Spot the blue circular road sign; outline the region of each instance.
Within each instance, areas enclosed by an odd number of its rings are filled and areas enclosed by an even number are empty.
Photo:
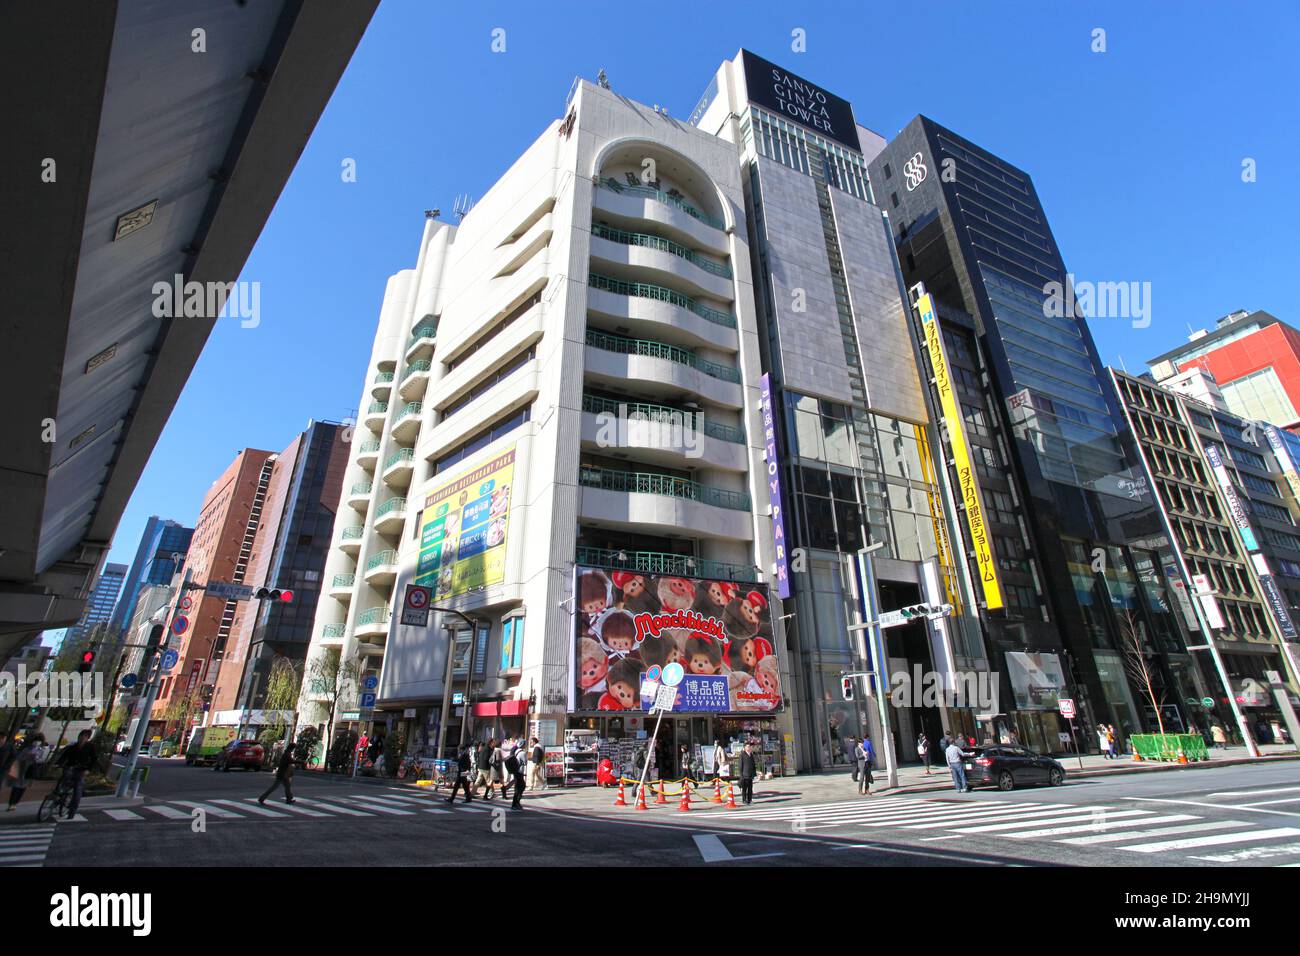
[[[161,661],[161,669],[164,671],[169,671],[175,667],[179,659],[179,655],[177,651],[173,649],[168,649],[163,653]]]
[[[121,687],[124,689],[131,689],[137,682],[137,676],[134,674],[126,674],[121,680]]]
[[[681,682],[684,677],[684,669],[680,663],[673,662],[663,667],[662,674],[662,680],[665,685],[675,687]]]

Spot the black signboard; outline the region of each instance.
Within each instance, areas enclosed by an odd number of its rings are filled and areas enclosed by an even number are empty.
[[[851,106],[848,102],[748,51],[742,51],[748,96],[751,102],[859,152],[860,145]]]

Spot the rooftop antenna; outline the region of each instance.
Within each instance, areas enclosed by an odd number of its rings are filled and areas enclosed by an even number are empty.
[[[600,68],[597,75],[597,82],[600,87],[604,89],[610,89],[610,86],[607,75],[604,69]]]
[[[1119,360],[1121,367],[1125,374],[1129,374],[1128,370],[1124,361],[1122,354],[1117,356]]]
[[[441,210],[437,208],[427,209],[424,212],[426,219],[435,219],[439,218],[441,214]]]
[[[463,195],[458,195],[455,200],[454,207],[454,211],[461,221],[471,211],[475,203],[473,199],[467,194]]]

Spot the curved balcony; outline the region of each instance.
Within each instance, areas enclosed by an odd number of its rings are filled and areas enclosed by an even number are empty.
[[[359,551],[366,531],[362,525],[344,528],[340,535],[339,548],[354,557]]]
[[[589,274],[589,285],[593,288],[623,296],[652,299],[665,302],[679,307],[721,327],[733,329],[737,328],[737,320],[733,314],[708,306],[685,294],[669,288],[652,284],[627,281],[593,272]]]
[[[598,223],[593,225],[590,245],[591,267],[596,271],[627,279],[645,278],[651,281],[666,279],[685,293],[706,295],[731,303],[735,295],[730,268],[705,258],[682,244],[659,236],[619,229]]]
[[[386,606],[376,606],[362,611],[358,614],[353,627],[353,634],[357,640],[370,643],[382,643],[387,636],[390,617],[390,609]]]
[[[366,583],[375,586],[386,586],[391,584],[396,576],[398,568],[398,552],[394,550],[385,550],[372,556],[367,560],[363,576]]]
[[[347,502],[352,508],[364,514],[368,510],[370,497],[374,487],[372,481],[362,481],[354,484],[348,491]]]
[[[413,442],[419,431],[421,419],[422,402],[412,402],[405,405],[398,414],[392,428],[392,434],[395,439],[404,443],[409,443]]]
[[[578,546],[576,553],[576,563],[583,565],[605,568],[629,570],[647,574],[706,578],[750,582],[757,581],[756,567],[715,561],[672,553],[617,550]]]
[[[399,387],[399,393],[403,399],[410,401],[422,399],[429,383],[432,363],[430,359],[419,359],[408,364],[404,371]]]
[[[635,451],[638,460],[667,467],[682,467],[685,460],[729,471],[744,472],[750,467],[744,429],[708,420],[700,413],[652,403],[623,401],[584,393],[582,400],[583,419],[580,440],[589,447],[617,448]]]
[[[414,466],[414,448],[400,448],[385,461],[382,473],[382,477],[385,483],[392,487],[404,489],[409,486]]]
[[[635,392],[647,399],[677,400],[686,395],[696,395],[723,407],[741,409],[745,400],[738,371],[699,358],[689,351],[653,341],[625,339],[588,329],[584,365],[586,381],[601,383],[604,387],[617,390],[632,387],[628,383],[635,382]],[[733,375],[735,380],[718,376]]]
[[[405,357],[408,363],[417,358],[430,358],[434,351],[436,339],[436,324],[423,324],[414,329],[406,348]]]
[[[389,405],[388,401],[375,401],[370,404],[364,416],[364,424],[372,430],[377,431],[381,430],[386,419],[388,411]]]
[[[368,470],[373,471],[376,464],[381,443],[377,440],[371,439],[360,444],[357,450],[357,463]]]
[[[631,529],[645,527],[689,528],[695,534],[708,537],[751,540],[753,535],[750,498],[746,492],[728,490],[673,476],[649,472],[627,472],[601,468],[579,467],[578,483],[581,490],[578,506],[579,517],[601,526]]]
[[[377,373],[372,381],[371,393],[374,399],[379,399],[386,400],[389,396],[394,378],[394,373],[391,371],[382,371]]]
[[[601,210],[630,224],[638,222],[652,223],[661,231],[694,245],[722,255],[728,254],[729,238],[722,220],[704,213],[687,200],[648,186],[630,186],[607,178],[600,181],[593,191],[593,208]]]
[[[350,601],[356,578],[355,573],[350,572],[337,574],[332,578],[329,590],[330,596],[345,602]]]
[[[394,497],[383,503],[376,511],[374,521],[375,530],[384,533],[400,533],[406,517],[406,499],[402,497]]]
[[[346,634],[346,624],[343,623],[325,624],[321,632],[321,639],[323,643],[341,643]]]

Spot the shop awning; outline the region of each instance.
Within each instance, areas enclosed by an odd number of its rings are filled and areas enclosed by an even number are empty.
[[[501,716],[505,717],[526,716],[528,712],[528,700],[509,700],[503,701],[481,702],[474,705],[474,717],[490,717]]]

